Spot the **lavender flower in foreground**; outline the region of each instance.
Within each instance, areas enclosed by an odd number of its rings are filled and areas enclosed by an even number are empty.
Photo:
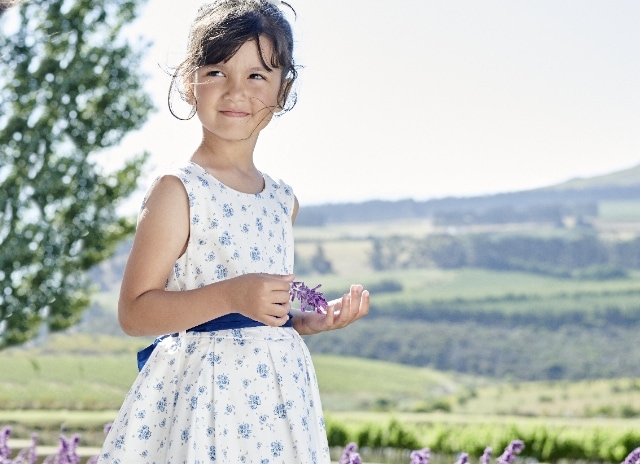
[[[11,427],[7,426],[0,431],[0,463],[2,463],[9,459],[11,453],[11,449],[8,445],[8,440],[10,436],[11,432]]]
[[[503,453],[496,461],[500,464],[512,464],[515,459],[517,454],[518,454],[524,449],[524,445],[523,441],[519,440],[514,440],[506,447]]]
[[[37,434],[33,433],[32,436],[32,441],[30,447],[21,450],[18,455],[13,461],[8,461],[14,464],[36,464],[38,460],[38,457],[36,449],[37,447]]]
[[[491,447],[486,447],[480,459],[480,463],[483,464],[490,464],[492,449]]]
[[[410,453],[410,460],[411,458],[410,464],[429,464],[430,458],[430,448],[426,447],[421,450],[415,450]]]
[[[358,447],[356,443],[352,442],[345,447],[342,455],[339,461],[339,464],[362,464],[361,456],[357,452]]]
[[[301,304],[301,311],[306,311],[309,306],[318,313],[322,314],[326,311],[327,303],[322,293],[316,290],[322,285],[318,285],[311,289],[302,282],[297,281],[292,282],[290,291],[291,301],[298,299]]]
[[[640,463],[640,447],[639,447],[635,449],[630,453],[628,455],[625,459],[622,464],[636,464]]]
[[[462,452],[459,456],[459,457],[455,464],[468,464],[468,454],[464,452]]]
[[[60,438],[60,444],[58,452],[56,455],[47,457],[42,464],[80,464],[80,458],[77,453],[76,449],[79,443],[80,437],[76,434],[70,439],[66,438],[63,434]]]

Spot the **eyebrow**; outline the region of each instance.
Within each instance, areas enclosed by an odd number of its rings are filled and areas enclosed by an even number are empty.
[[[280,69],[278,68],[271,68],[271,69],[261,66],[255,66],[248,69],[247,68],[247,72],[252,73],[256,73],[260,72],[267,73],[271,73],[275,71],[275,69]],[[224,63],[209,63],[211,64],[206,64],[200,67],[199,69],[211,67],[215,68],[219,68],[223,70],[225,69]]]
[[[269,69],[262,66],[258,67],[253,67],[249,68],[248,72],[272,72],[273,70],[273,68]]]

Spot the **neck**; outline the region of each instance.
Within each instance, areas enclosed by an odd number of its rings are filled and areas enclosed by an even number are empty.
[[[225,165],[242,169],[253,167],[253,155],[257,141],[257,137],[251,137],[245,140],[227,140],[214,137],[205,131],[199,146],[192,157],[193,161],[200,164],[199,160],[208,165]]]
[[[231,141],[219,140],[215,142],[204,137],[201,143],[192,156],[191,160],[202,167],[224,184],[236,190],[247,193],[260,193],[264,187],[263,176],[254,164],[253,153],[256,140],[238,141]]]

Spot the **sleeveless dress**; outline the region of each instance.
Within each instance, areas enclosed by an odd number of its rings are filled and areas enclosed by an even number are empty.
[[[316,376],[308,350],[303,340],[292,327],[269,327],[248,319],[255,326],[184,332],[167,335],[147,350],[149,357],[130,390],[107,436],[99,457],[98,463],[140,464],[253,463],[263,464],[330,463],[330,457]],[[192,162],[172,173],[182,181],[189,198],[191,229],[187,250],[176,262],[166,284],[166,291],[183,291],[247,273],[291,274],[293,270],[293,237],[291,219],[294,197],[290,187],[263,174],[266,189],[258,195],[241,193],[224,185],[198,165]],[[229,315],[230,327],[247,325],[233,319],[247,319],[240,315]]]

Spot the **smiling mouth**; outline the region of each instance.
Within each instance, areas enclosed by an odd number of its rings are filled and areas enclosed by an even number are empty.
[[[249,113],[241,111],[227,110],[222,110],[221,113],[227,117],[238,118],[246,117],[250,115]]]

